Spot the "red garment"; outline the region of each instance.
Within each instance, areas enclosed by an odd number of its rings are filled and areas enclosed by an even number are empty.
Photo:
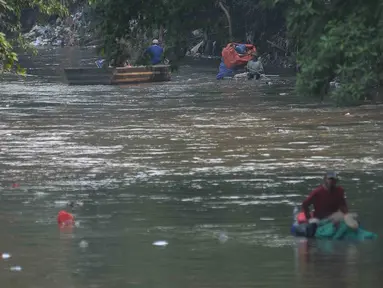
[[[74,216],[70,213],[67,212],[63,210],[62,210],[58,212],[57,220],[59,225],[73,225],[74,223]]]
[[[347,206],[344,193],[344,189],[340,186],[336,187],[333,191],[329,191],[322,185],[311,192],[309,196],[303,201],[302,205],[303,211],[309,211],[309,206],[312,205],[314,206],[314,210],[313,217],[320,219],[323,219],[340,210],[344,213],[347,213]]]
[[[298,219],[296,219],[298,222],[298,224],[306,223],[307,221],[306,217],[304,212],[300,212],[296,217]],[[311,219],[312,218],[314,217],[314,213],[312,211],[310,214]]]

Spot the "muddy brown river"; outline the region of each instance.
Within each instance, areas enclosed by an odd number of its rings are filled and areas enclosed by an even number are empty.
[[[61,68],[85,57],[86,51],[76,52],[59,49],[48,52],[26,62],[32,69],[26,80],[5,78],[0,84],[0,253],[10,253],[10,259],[0,259],[0,287],[25,288],[119,288],[124,287],[183,288],[241,288],[248,287],[277,288],[281,287],[324,288],[358,287],[380,288],[383,282],[383,240],[354,243],[297,240],[289,235],[293,206],[320,183],[324,172],[331,169],[338,171],[352,210],[358,213],[365,228],[382,235],[383,227],[379,221],[383,199],[383,106],[370,105],[354,108],[335,108],[293,95],[293,77],[271,77],[271,85],[244,80],[215,81],[216,67],[188,64],[183,65],[171,82],[120,87],[108,86],[67,86],[60,77]],[[72,211],[78,221],[73,230],[60,230],[56,223],[56,215],[71,200],[81,204]]]

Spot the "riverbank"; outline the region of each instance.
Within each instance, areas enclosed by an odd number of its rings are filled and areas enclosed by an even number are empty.
[[[94,41],[94,35],[90,29],[90,22],[88,19],[83,7],[77,9],[74,13],[65,18],[58,17],[53,21],[49,21],[45,25],[35,24],[28,33],[24,33],[24,37],[28,40],[33,47],[66,46],[85,46]]]
[[[98,37],[95,33],[94,26],[92,29],[91,17],[88,10],[90,8],[78,7],[72,14],[65,18],[57,18],[43,25],[37,24],[32,27],[28,32],[24,33],[24,36],[31,45],[38,49],[42,48],[49,49],[53,47],[76,47],[80,49],[86,49],[92,46],[100,45],[102,41]],[[197,45],[198,49],[195,50],[197,43],[202,44],[204,36],[203,31],[196,30],[191,33],[190,43],[187,49],[186,58],[190,57],[197,60],[201,59],[208,62],[212,60],[220,59],[221,55],[220,52],[226,44],[221,47],[216,46],[211,43],[213,41],[208,41],[207,45],[211,49],[205,49],[204,45]],[[280,56],[273,45],[269,45],[269,51],[265,52],[260,55],[264,66],[274,67],[270,69],[287,69],[294,68],[295,64],[291,57]],[[207,50],[209,54],[204,54]],[[137,54],[133,52],[130,54]]]

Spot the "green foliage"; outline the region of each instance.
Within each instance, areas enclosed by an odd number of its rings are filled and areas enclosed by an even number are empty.
[[[277,34],[278,32],[285,31],[286,27],[285,11],[287,7],[287,3],[276,6],[270,5],[270,2],[266,0],[232,0],[228,2],[232,16],[234,27],[234,34],[235,38],[241,41],[245,41],[245,33],[251,31],[255,40],[255,44],[262,49],[261,45],[267,46],[266,40],[270,40],[270,36]]]
[[[383,2],[376,0],[363,1],[359,0],[344,1],[338,0],[327,1],[309,0],[293,0],[287,1],[279,0],[273,0],[275,5],[288,4],[288,13],[287,20],[289,36],[296,43],[298,51],[297,60],[301,67],[301,71],[297,78],[297,90],[300,94],[324,97],[328,90],[328,82],[336,78],[340,81],[340,87],[331,91],[330,96],[338,104],[356,104],[367,95],[372,86],[379,85],[383,78],[382,52],[383,42]]]
[[[142,45],[149,44],[153,36],[157,38],[161,36],[158,31],[162,27],[164,32],[167,54],[176,47],[177,52],[183,49],[189,37],[189,33],[194,29],[202,28],[208,24],[208,20],[213,11],[220,12],[215,6],[215,1],[207,0],[148,0],[144,1],[138,0],[91,0],[90,3],[95,11],[97,31],[103,40],[103,44],[101,48],[108,60],[113,59],[117,62],[124,62],[125,58],[129,58],[132,51],[124,51],[124,45],[119,45],[123,42],[129,42],[132,47],[143,49]]]
[[[21,30],[20,19],[22,10],[26,8],[38,8],[41,13],[47,15],[58,15],[62,16],[67,14],[67,9],[62,5],[60,0],[8,0],[5,2],[4,0],[0,0],[0,71],[10,71],[15,68],[17,72],[23,74],[25,71],[17,64],[18,60],[17,55],[14,51],[14,46],[16,46],[23,49],[30,48],[25,42],[21,34]]]

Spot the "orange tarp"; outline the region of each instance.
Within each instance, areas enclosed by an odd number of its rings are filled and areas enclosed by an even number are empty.
[[[230,43],[223,49],[222,54],[222,56],[225,66],[230,69],[234,68],[236,66],[246,65],[248,61],[252,60],[252,53],[256,52],[256,49],[254,45],[250,44],[245,44],[247,50],[246,54],[242,55],[238,54],[235,49],[236,44],[237,45],[242,45],[238,43]]]

